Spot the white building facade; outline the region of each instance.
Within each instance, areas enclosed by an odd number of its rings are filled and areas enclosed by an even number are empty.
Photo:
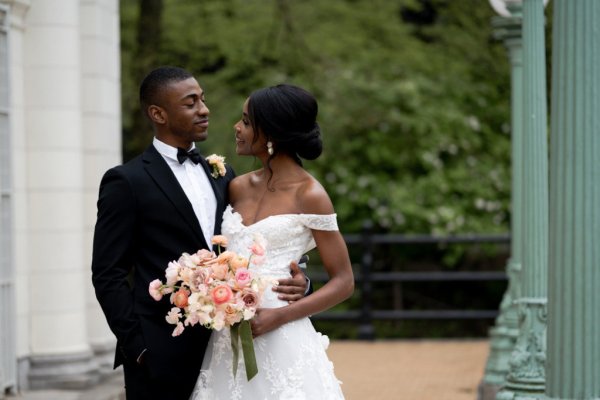
[[[118,0],[0,0],[0,396],[23,389],[52,388],[78,388],[90,386],[111,372],[115,340],[96,301],[91,283],[91,252],[98,186],[103,171],[121,162],[121,136],[119,14]]]

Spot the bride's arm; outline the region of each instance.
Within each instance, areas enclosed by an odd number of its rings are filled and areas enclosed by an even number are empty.
[[[343,301],[352,295],[354,288],[354,279],[347,248],[342,234],[338,231],[311,230],[323,264],[329,276],[329,281],[322,287],[314,293],[284,307],[268,309],[259,309],[252,321],[252,329],[254,337],[268,332],[288,322],[324,311]],[[318,214],[325,215],[333,213],[333,207],[326,192],[319,186],[320,190],[313,190],[304,197],[305,203],[302,209],[307,214]]]

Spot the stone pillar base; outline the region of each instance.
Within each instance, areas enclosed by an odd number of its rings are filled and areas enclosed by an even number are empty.
[[[113,365],[114,365],[116,342],[114,341],[108,341],[110,342],[99,344],[92,344],[92,347],[94,354],[95,359],[98,366],[98,371],[102,380],[105,377],[112,376],[114,372]]]
[[[490,383],[486,382],[481,382],[478,388],[478,393],[477,400],[496,400],[497,393],[501,390],[502,386],[500,385]]]
[[[88,388],[98,383],[101,377],[99,365],[92,351],[86,351],[81,353],[69,354],[41,355],[30,356],[28,360],[29,364],[27,376],[27,382],[26,387],[31,390],[42,389],[83,389]]]

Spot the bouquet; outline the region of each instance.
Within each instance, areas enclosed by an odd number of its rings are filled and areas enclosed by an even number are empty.
[[[262,236],[256,235],[252,244],[249,248],[250,254],[248,258],[230,251],[222,251],[227,245],[227,238],[222,235],[213,236],[212,243],[218,247],[218,253],[202,249],[193,254],[183,253],[178,260],[169,262],[165,274],[166,282],[156,279],[149,284],[149,293],[157,302],[165,295],[170,294],[170,301],[174,306],[166,316],[166,321],[175,326],[172,336],[179,336],[187,326],[201,325],[207,328],[219,331],[225,327],[230,327],[233,356],[233,374],[236,376],[239,353],[240,339],[245,363],[247,380],[252,379],[258,371],[255,357],[250,324],[249,320],[254,316],[264,289],[270,282],[255,276],[249,265],[261,265],[264,261],[266,242]]]

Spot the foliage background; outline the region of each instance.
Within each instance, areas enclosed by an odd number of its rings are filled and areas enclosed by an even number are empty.
[[[315,93],[320,103],[320,121],[324,137],[324,153],[318,160],[306,163],[306,168],[325,184],[335,204],[344,232],[358,231],[365,219],[373,219],[379,229],[390,232],[450,234],[460,232],[504,232],[508,231],[510,146],[509,123],[509,68],[504,46],[493,38],[490,20],[494,12],[485,0],[340,0],[323,2],[315,0],[125,0],[121,2],[122,14],[124,151],[126,160],[141,151],[149,141],[150,133],[137,108],[137,87],[143,76],[156,65],[170,64],[182,66],[195,74],[206,93],[211,113],[210,139],[202,145],[204,153],[219,152],[241,173],[258,165],[235,157],[232,125],[239,119],[244,99],[257,88],[283,82],[298,84]]]
[[[463,233],[504,233],[509,231],[510,203],[510,72],[505,47],[493,37],[491,19],[495,14],[487,1],[477,0],[121,0],[121,15],[124,160],[141,152],[150,142],[151,129],[142,117],[137,104],[138,85],[147,72],[159,65],[179,65],[193,72],[206,93],[211,115],[209,141],[199,144],[204,154],[222,153],[239,173],[259,167],[255,160],[235,157],[232,125],[240,118],[243,101],[256,88],[284,82],[297,84],[315,93],[320,105],[319,120],[324,137],[324,153],[319,159],[304,166],[323,183],[334,202],[343,233],[359,232],[365,220],[373,221],[375,232],[447,235]],[[458,247],[441,249],[391,249],[380,263],[383,270],[446,268],[451,269],[503,269],[508,251],[473,251]],[[416,306],[497,308],[505,283],[488,283],[478,288],[456,287],[450,290],[441,283],[427,288],[402,286],[403,299]],[[404,307],[389,294],[378,300],[387,307]],[[470,333],[484,336],[491,321],[486,321]],[[405,329],[405,335],[419,335],[423,322]],[[398,293],[398,284],[381,292]],[[340,307],[357,307],[358,298]],[[466,330],[445,328],[463,336]]]

